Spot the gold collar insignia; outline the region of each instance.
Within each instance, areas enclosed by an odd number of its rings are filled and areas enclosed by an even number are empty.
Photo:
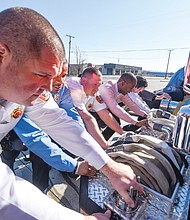
[[[11,117],[15,119],[16,119],[22,115],[24,110],[23,107],[20,106],[20,107],[15,108],[11,113]]]
[[[90,103],[88,106],[89,109],[92,108],[92,104]]]
[[[47,102],[48,101],[50,97],[50,93],[45,91],[37,98],[44,102]]]

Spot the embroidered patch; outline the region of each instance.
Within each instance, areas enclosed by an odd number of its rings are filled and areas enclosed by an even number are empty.
[[[55,94],[54,96],[54,100],[57,101],[60,99],[60,95],[59,94]]]
[[[22,115],[24,110],[23,111],[23,107],[19,107],[15,108],[11,113],[11,117],[15,119],[16,119]]]
[[[89,110],[91,107],[92,109],[92,104],[91,103],[89,104],[88,105]]]
[[[101,96],[99,95],[97,95],[96,98],[97,101],[101,104],[104,102]]]
[[[50,97],[50,93],[48,92],[44,92],[37,98],[44,102],[47,102],[48,101]]]

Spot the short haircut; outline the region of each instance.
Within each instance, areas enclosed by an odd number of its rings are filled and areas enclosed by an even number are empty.
[[[42,49],[47,48],[51,50],[58,60],[62,61],[65,57],[65,51],[64,46],[59,36],[51,24],[41,15],[35,11],[31,9],[20,7],[13,7],[15,8],[10,8],[0,12],[0,42],[6,45],[11,52],[13,56],[13,60],[17,63],[21,63],[29,59],[34,58],[39,58],[41,54]]]
[[[129,72],[122,74],[118,81],[119,82],[123,81],[136,82],[137,80],[134,74],[133,74]]]
[[[144,77],[140,76],[136,76],[137,80],[137,83],[135,87],[138,88],[142,87],[146,88],[148,86],[148,82],[147,81]]]
[[[81,79],[83,77],[89,77],[93,75],[91,74],[99,75],[97,76],[102,76],[101,72],[95,67],[87,67],[89,68],[85,68],[82,73],[81,75]]]

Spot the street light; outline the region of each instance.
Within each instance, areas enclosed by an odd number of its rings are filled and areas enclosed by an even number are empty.
[[[166,69],[165,78],[166,80],[167,76],[168,70],[170,58],[171,51],[173,51],[173,49],[170,49],[169,52],[167,65]]]
[[[68,38],[69,36],[69,49],[68,62],[68,75],[69,77],[70,69],[70,58],[71,44],[71,39],[76,37],[70,35],[66,35]]]

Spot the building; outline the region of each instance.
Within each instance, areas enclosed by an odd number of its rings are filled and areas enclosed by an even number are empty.
[[[121,75],[126,72],[130,72],[136,74],[134,75],[141,74],[142,72],[142,67],[133,66],[118,64],[110,63],[106,64],[106,63],[102,65],[96,65],[97,68],[101,71],[103,75]],[[78,75],[82,72],[85,67],[86,69],[87,64],[70,64],[70,75],[76,76]]]
[[[106,63],[102,65],[96,65],[96,67],[100,70],[103,75],[119,75],[117,76],[121,75],[126,72],[130,72],[136,75],[153,76],[160,77],[164,77],[166,74],[165,72],[152,71],[142,70],[142,67],[133,66],[120,64],[108,63]],[[83,63],[81,64],[71,64],[70,67],[70,76],[77,76],[81,74],[84,68],[88,67],[88,63]],[[170,72],[166,75],[170,78],[173,74],[174,73]]]
[[[132,66],[119,64],[109,63],[105,63],[105,64],[99,67],[99,68],[103,75],[121,75],[126,72],[130,72],[136,75],[142,72],[142,67]]]

